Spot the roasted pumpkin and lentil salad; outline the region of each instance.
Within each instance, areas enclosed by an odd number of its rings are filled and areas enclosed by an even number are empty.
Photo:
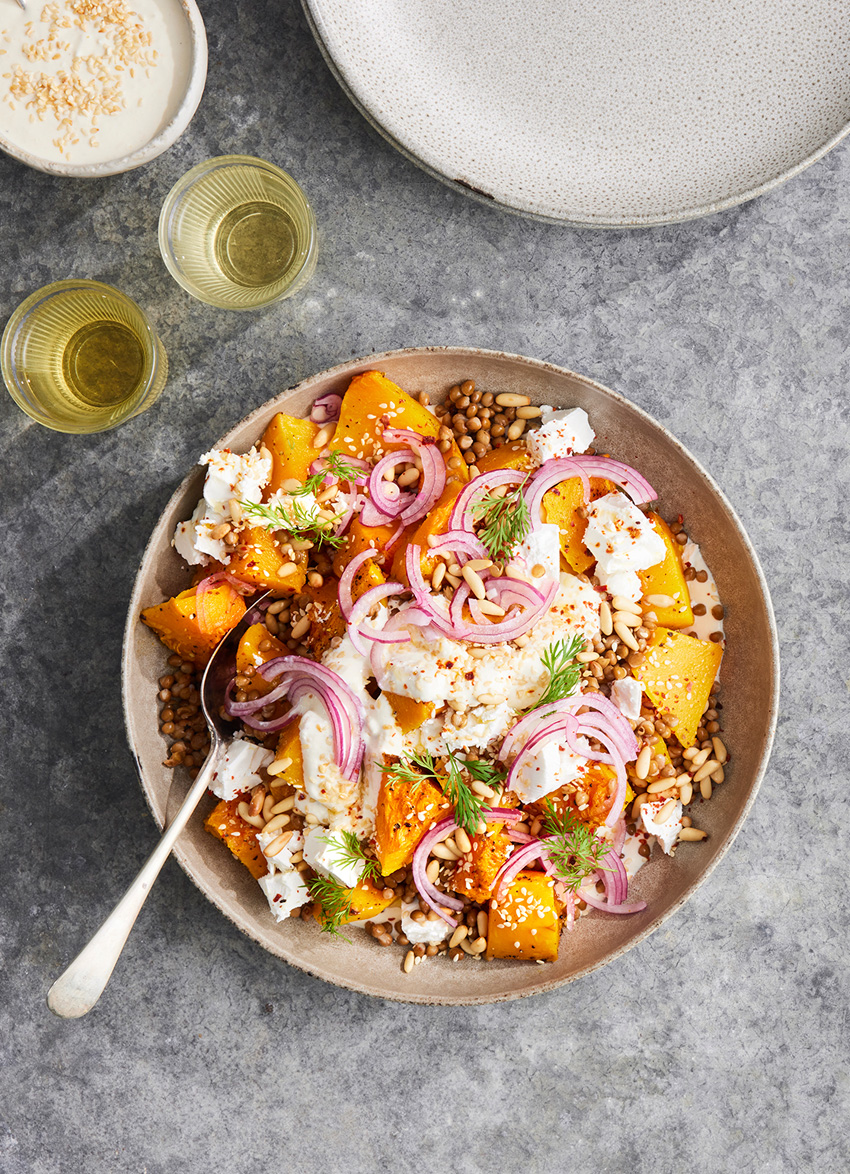
[[[244,617],[252,596],[268,592],[241,641],[224,709],[234,733],[213,790],[220,800],[205,824],[258,879],[275,919],[314,918],[331,934],[364,927],[380,946],[401,945],[405,972],[426,956],[554,960],[562,934],[583,914],[628,915],[647,907],[628,895],[629,882],[656,845],[670,855],[680,843],[707,839],[688,813],[723,780],[728,751],[721,740],[718,674],[723,644],[723,611],[712,576],[678,518],[666,521],[649,507],[657,495],[637,470],[593,449],[594,433],[584,410],[555,411],[518,394],[481,392],[470,380],[451,388],[444,404],[432,409],[425,395],[412,396],[375,370],[354,377],[344,395],[317,399],[308,420],[277,414],[250,453],[207,452],[204,495],[173,541],[195,576],[185,591],[141,615],[172,652],[160,683],[161,731],[171,741],[166,763],[196,773],[208,750],[196,679],[220,639]]]

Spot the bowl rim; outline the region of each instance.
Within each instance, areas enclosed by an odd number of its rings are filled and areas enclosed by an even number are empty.
[[[49,160],[30,152],[0,133],[0,150],[20,162],[38,171],[66,178],[95,179],[123,173],[140,167],[156,158],[174,144],[187,128],[195,114],[204,91],[208,66],[208,46],[204,20],[195,0],[178,0],[187,20],[191,37],[191,65],[182,99],[173,117],[157,135],[129,154],[100,162],[74,164],[69,162]]]
[[[554,215],[521,207],[504,200],[461,179],[453,177],[426,161],[385,127],[377,116],[357,94],[342,68],[334,58],[322,32],[321,18],[313,8],[312,0],[300,0],[305,18],[327,67],[349,101],[374,130],[401,155],[431,177],[482,206],[523,218],[553,225],[607,230],[651,228],[683,223],[727,210],[773,191],[820,160],[850,134],[850,119],[807,155],[784,170],[754,186],[713,201],[682,208],[676,212],[607,219],[566,215]]]
[[[232,434],[268,413],[271,406],[293,393],[308,390],[312,385],[367,369],[380,368],[381,363],[404,356],[436,354],[467,359],[471,356],[523,364],[532,369],[575,378],[640,415],[695,466],[724,505],[750,560],[763,599],[769,631],[770,694],[764,745],[745,804],[712,860],[676,901],[622,945],[570,975],[529,983],[527,988],[480,996],[389,993],[371,988],[368,981],[344,980],[328,976],[301,960],[292,959],[260,939],[246,926],[240,924],[194,875],[178,840],[172,853],[189,879],[239,930],[269,953],[306,974],[343,989],[404,1004],[455,1006],[471,1006],[505,1002],[552,991],[584,977],[616,960],[659,928],[692,897],[726,855],[748,817],[768,767],[777,726],[780,685],[780,660],[778,634],[770,591],[757,554],[735,509],[703,466],[667,428],[630,400],[595,380],[564,367],[522,355],[483,348],[455,346],[421,346],[391,350],[355,358],[325,369],[284,389],[236,422],[216,443],[226,442]],[[141,580],[160,520],[183,495],[189,480],[197,471],[193,468],[183,477],[163,508],[147,541],[132,588],[124,632],[121,663],[122,703],[127,741],[136,764],[145,801],[157,827],[161,829],[133,738],[134,720],[128,686],[133,665],[131,650],[140,610]]]

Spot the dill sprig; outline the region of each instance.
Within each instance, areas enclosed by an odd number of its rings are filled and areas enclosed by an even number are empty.
[[[558,814],[550,801],[546,799],[543,825],[547,835],[544,841],[550,858],[559,877],[574,894],[588,875],[597,870],[610,871],[606,869],[603,862],[609,850],[608,844],[596,838],[588,826],[578,821],[570,811]]]
[[[299,496],[311,493],[317,493],[322,489],[325,478],[330,474],[338,480],[352,482],[364,476],[364,470],[352,464],[340,453],[335,451],[329,454],[328,458],[323,458],[324,466],[321,470],[307,477],[303,486],[293,491],[293,496]]]
[[[316,876],[308,885],[311,896],[321,907],[320,922],[322,931],[341,937],[340,926],[344,923],[351,911],[352,900],[350,891],[338,881],[331,877]]]
[[[367,855],[361,842],[351,830],[340,830],[339,835],[343,843],[333,836],[322,837],[325,843],[333,848],[335,861],[341,865],[354,867],[362,865],[359,880],[368,879],[377,882],[380,878],[380,866],[377,860]]]
[[[515,546],[527,536],[531,525],[531,516],[523,493],[528,478],[503,495],[487,494],[472,505],[473,516],[483,524],[477,535],[486,547],[491,557],[498,562],[508,558]]]
[[[416,783],[427,777],[437,783],[454,809],[454,819],[470,836],[474,834],[482,818],[482,809],[486,801],[474,792],[463,775],[469,764],[454,751],[447,750],[441,757],[447,764],[441,768],[439,760],[429,753],[415,754],[403,757],[391,765],[385,765],[380,768],[392,777]]]
[[[581,636],[576,635],[569,641],[562,639],[552,642],[541,656],[542,663],[549,673],[549,681],[546,689],[534,708],[549,704],[569,696],[574,692],[580,680],[582,667],[575,657],[584,649],[585,641]]]
[[[284,530],[293,535],[313,541],[316,546],[324,545],[336,548],[342,545],[345,540],[334,533],[335,520],[320,518],[309,513],[297,499],[297,496],[291,496],[287,506],[269,506],[263,503],[246,503],[243,507],[243,512],[251,518],[262,519],[272,524],[274,529]]]
[[[496,763],[482,760],[470,760],[466,759],[464,766],[473,779],[491,787],[500,787],[504,782],[507,776],[507,769]]]

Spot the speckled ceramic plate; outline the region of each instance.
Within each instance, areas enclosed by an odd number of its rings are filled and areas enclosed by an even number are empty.
[[[761,194],[819,158],[850,129],[850,0],[570,0],[485,0],[302,0],[320,47],[349,97],[374,126],[409,158],[446,183],[512,211],[547,220],[602,227],[657,225],[704,215]]]
[[[733,757],[726,782],[699,814],[699,824],[710,833],[708,842],[681,846],[674,859],[661,856],[637,874],[629,893],[648,902],[646,911],[626,918],[594,913],[563,936],[559,960],[545,965],[507,961],[450,963],[438,958],[403,975],[401,949],[381,949],[361,931],[351,931],[351,946],[322,934],[316,925],[297,921],[275,923],[261,889],[223,844],[204,831],[201,824],[214,802],[210,796],[188,825],[175,850],[178,861],[206,895],[243,931],[278,957],[331,983],[380,997],[424,1003],[466,1004],[496,1001],[548,990],[607,963],[652,932],[688,898],[725,853],[745,818],[765,769],[776,721],[778,658],[774,621],[768,591],[755,554],[733,510],[708,475],[667,431],[623,398],[580,375],[523,357],[463,348],[422,348],[369,356],[316,375],[259,408],[222,437],[220,444],[244,452],[255,442],[276,410],[302,416],[317,395],[344,391],[353,374],[376,367],[409,391],[426,391],[436,403],[452,384],[471,377],[482,389],[527,393],[536,402],[585,408],[604,449],[637,466],[659,492],[662,515],[685,514],[692,537],[701,544],[727,609],[728,650],[723,661],[724,736]],[[130,602],[123,657],[124,707],[129,740],[137,759],[146,798],[159,826],[176,811],[188,788],[188,776],[164,768],[165,744],[158,731],[157,679],[163,672],[166,654],[155,635],[137,620],[142,609],[185,588],[188,573],[169,543],[177,523],[189,516],[202,491],[203,471],[196,467],[183,481],[167,505],[147,545]]]

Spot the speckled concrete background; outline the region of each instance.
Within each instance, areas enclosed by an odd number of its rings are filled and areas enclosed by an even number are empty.
[[[214,1174],[268,1169],[353,1174],[378,1170],[505,1172],[845,1171],[849,1168],[847,835],[848,676],[844,616],[850,536],[848,521],[848,315],[850,143],[769,197],[709,220],[649,232],[593,234],[517,220],[457,197],[398,157],[354,112],[331,80],[295,2],[228,5],[205,5],[211,47],[208,89],[192,128],[175,148],[141,172],[87,184],[51,179],[0,158],[1,319],[34,287],[70,275],[101,278],[133,295],[155,318],[171,359],[171,385],[156,408],[116,432],[81,440],[41,430],[2,397],[4,542],[1,620],[9,684],[4,691],[0,1031],[0,1169],[5,1174]],[[719,870],[667,927],[604,971],[546,997],[482,1009],[405,1008],[351,995],[288,969],[235,931],[171,863],[164,869],[103,1000],[86,1020],[61,1024],[44,1007],[46,988],[112,906],[156,840],[123,736],[118,675],[124,609],[148,531],[185,468],[231,423],[279,389],[351,355],[415,344],[471,344],[529,354],[577,369],[622,392],[671,428],[716,476],[746,523],[772,585],[785,658],[782,714],[771,768],[749,822]],[[232,151],[263,155],[291,170],[312,197],[323,236],[318,274],[304,295],[260,317],[228,315],[193,301],[172,282],[158,258],[154,232],[160,203],[179,174],[207,156]]]

